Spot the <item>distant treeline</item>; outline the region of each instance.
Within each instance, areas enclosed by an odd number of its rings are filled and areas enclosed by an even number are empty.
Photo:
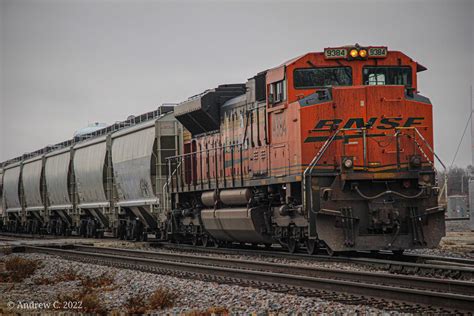
[[[470,165],[465,168],[454,166],[448,169],[447,174],[448,172],[448,196],[453,195],[468,195],[468,184],[470,176],[474,176],[474,167]],[[439,183],[439,187],[443,187],[444,177],[444,171],[439,173],[438,179]]]

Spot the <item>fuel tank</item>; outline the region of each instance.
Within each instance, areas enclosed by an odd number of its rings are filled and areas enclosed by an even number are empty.
[[[207,207],[212,208],[210,207],[214,207],[215,204],[218,200],[218,193],[215,189],[214,191],[209,191],[202,193],[201,198],[202,203]]]
[[[205,209],[201,211],[201,217],[204,227],[209,234],[217,240],[241,242],[256,243],[272,243],[273,241],[269,236],[265,234],[266,226],[265,228],[264,209],[257,207],[252,208],[227,208],[214,210],[212,209]]]
[[[204,205],[209,208],[213,208],[216,203],[220,201],[225,205],[230,206],[243,206],[247,205],[252,197],[252,191],[246,187],[241,189],[230,189],[218,191],[217,190],[211,191],[203,192],[201,196],[201,200]]]
[[[239,205],[244,205],[248,204],[252,196],[252,194],[251,190],[247,188],[242,188],[244,189],[235,189],[225,190],[221,191],[219,195],[220,201],[226,205],[238,206]]]

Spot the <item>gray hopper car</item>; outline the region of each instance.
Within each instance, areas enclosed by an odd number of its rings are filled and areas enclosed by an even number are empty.
[[[100,136],[91,135],[87,139],[65,143],[60,149],[45,150],[32,157],[23,157],[12,163],[6,164],[0,171],[0,186],[2,229],[7,231],[40,234],[67,235],[78,235],[86,237],[102,237],[106,233],[122,239],[145,239],[149,232],[155,233],[162,210],[161,201],[166,180],[166,157],[178,155],[183,133],[183,129],[168,108],[164,114],[149,116],[137,123],[130,122],[122,124],[118,128],[102,131]]]

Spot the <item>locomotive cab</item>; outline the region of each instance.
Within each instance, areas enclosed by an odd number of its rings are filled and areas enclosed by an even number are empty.
[[[325,49],[324,53],[310,53],[268,71],[268,106],[271,146],[288,146],[288,158],[274,152],[272,166],[285,166],[288,160],[297,162],[302,167],[294,173],[289,169],[289,174],[302,174],[302,202],[304,215],[308,218],[308,242],[323,240],[327,248],[334,251],[386,249],[397,250],[414,247],[434,247],[444,233],[443,209],[437,203],[438,187],[435,179],[432,120],[432,107],[430,101],[417,93],[417,72],[427,69],[402,53],[389,51],[384,47],[363,47],[355,46]],[[283,133],[279,125],[286,120],[289,126]],[[301,236],[301,229],[296,228]]]

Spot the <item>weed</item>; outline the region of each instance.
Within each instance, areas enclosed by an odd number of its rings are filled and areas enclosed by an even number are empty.
[[[153,293],[149,298],[149,305],[150,309],[154,310],[161,309],[169,308],[173,307],[177,297],[177,295],[166,288],[160,288],[153,292]]]
[[[87,313],[96,313],[103,314],[107,312],[106,310],[101,303],[96,293],[84,293],[80,299],[82,302],[83,311]]]
[[[104,288],[112,285],[114,280],[113,276],[111,276],[107,274],[102,274],[101,276],[93,278],[86,276],[81,278],[81,282],[84,287],[90,290],[96,289],[99,288]]]
[[[35,260],[26,259],[18,257],[7,258],[4,262],[5,266],[5,271],[0,274],[0,282],[20,282],[26,278],[34,274],[34,273],[39,266],[39,261]]]
[[[82,309],[78,310],[73,310],[76,312],[96,314],[106,314],[107,310],[103,306],[100,301],[100,300],[95,292],[89,292],[84,290],[80,292],[76,292],[72,294],[67,294],[59,295],[57,300],[60,302],[82,302]]]
[[[177,295],[173,293],[167,288],[159,288],[151,294],[147,301],[141,296],[136,296],[129,299],[125,305],[128,314],[142,314],[148,312],[148,311],[159,310],[173,307],[177,297]]]
[[[37,278],[33,280],[35,285],[48,285],[53,283],[52,280],[52,279],[45,277],[40,277],[38,278]]]
[[[58,273],[52,278],[42,277],[38,278],[34,280],[35,285],[45,285],[56,284],[61,282],[65,282],[79,280],[82,278],[77,274],[77,272],[72,269],[68,269],[67,271]]]
[[[6,246],[4,246],[1,250],[1,252],[5,255],[9,255],[13,253],[13,251],[12,247]]]
[[[129,298],[126,304],[125,305],[125,310],[126,308],[128,314],[145,314],[148,308],[144,301],[144,298],[140,296],[135,296],[130,298]]]
[[[230,315],[230,314],[227,308],[223,307],[211,307],[206,310],[193,310],[187,313],[186,312],[186,316],[225,316]]]

